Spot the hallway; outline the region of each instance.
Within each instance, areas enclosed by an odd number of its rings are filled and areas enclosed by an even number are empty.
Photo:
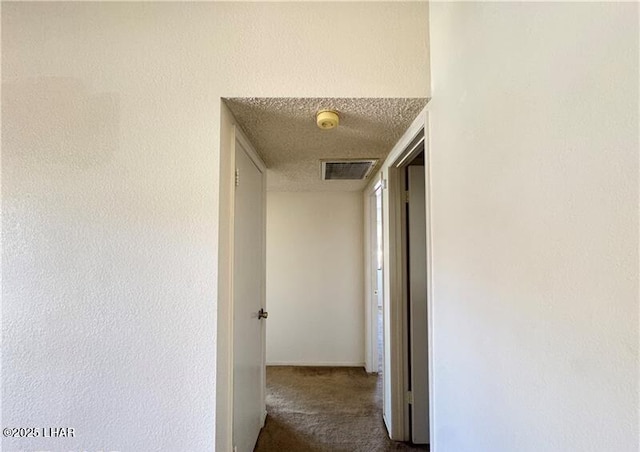
[[[382,418],[381,407],[381,379],[376,375],[367,374],[362,368],[328,367],[296,367],[267,367],[267,408],[268,414],[265,427],[261,432],[255,451],[260,452],[286,451],[291,452],[352,451],[429,450],[425,447],[414,447],[389,440]]]

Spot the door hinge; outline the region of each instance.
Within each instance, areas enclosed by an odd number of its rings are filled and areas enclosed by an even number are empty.
[[[407,391],[405,395],[405,402],[409,404],[413,404],[414,403],[413,394],[411,391]]]
[[[239,185],[239,169],[236,168],[235,173],[235,186],[238,187]]]
[[[409,201],[409,191],[405,191],[404,195],[404,199],[405,203],[408,203]]]

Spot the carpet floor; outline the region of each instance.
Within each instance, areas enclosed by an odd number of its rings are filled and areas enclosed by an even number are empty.
[[[334,452],[426,451],[429,447],[390,441],[382,419],[381,378],[366,373],[363,368],[294,367],[267,367],[267,418],[256,445],[254,452]]]

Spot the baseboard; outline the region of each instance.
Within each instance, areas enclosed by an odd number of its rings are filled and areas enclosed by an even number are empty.
[[[261,416],[261,427],[262,429],[265,425],[267,414],[267,412],[268,411],[264,410]]]
[[[267,362],[265,366],[288,366],[311,367],[365,367],[364,362],[300,362],[278,361],[274,361],[272,362]]]

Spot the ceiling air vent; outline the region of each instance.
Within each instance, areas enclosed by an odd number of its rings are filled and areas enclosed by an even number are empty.
[[[376,165],[378,159],[358,159],[354,160],[325,160],[321,161],[321,172],[322,180],[364,180]]]

